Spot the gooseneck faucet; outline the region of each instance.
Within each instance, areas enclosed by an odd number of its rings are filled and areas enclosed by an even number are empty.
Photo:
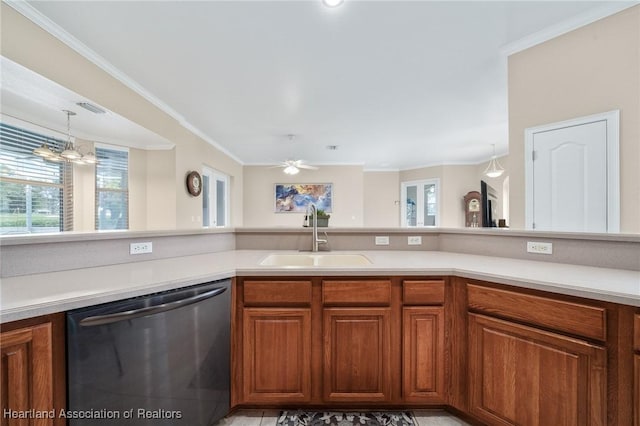
[[[327,244],[329,240],[325,239],[320,239],[318,236],[318,229],[317,206],[312,203],[308,203],[305,219],[305,226],[308,226],[310,218],[312,218],[312,252],[319,252],[319,244]]]

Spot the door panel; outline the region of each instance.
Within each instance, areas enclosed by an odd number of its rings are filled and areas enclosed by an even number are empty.
[[[528,210],[527,227],[539,230],[578,232],[615,232],[613,217],[609,217],[613,211],[608,204],[615,199],[612,188],[613,178],[616,172],[611,156],[610,125],[607,118],[578,120],[565,124],[543,126],[538,129],[528,130],[530,139],[527,143],[530,150],[527,171]]]
[[[423,402],[444,403],[444,307],[411,307],[403,309],[403,395],[406,402]]]
[[[390,368],[390,308],[326,308],[324,312],[324,397],[326,401],[352,401],[369,402],[390,400],[391,385]]]
[[[244,326],[243,335],[244,399],[246,403],[259,402],[300,402],[309,401],[311,394],[311,311],[307,309],[245,308],[243,322]]]
[[[470,412],[481,420],[491,424],[533,426],[552,425],[602,425],[606,423],[606,354],[604,349],[583,341],[480,315],[469,314],[470,396]]]

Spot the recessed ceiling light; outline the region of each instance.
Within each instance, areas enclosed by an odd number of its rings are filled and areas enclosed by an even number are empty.
[[[343,2],[345,0],[322,0],[322,2],[326,7],[333,8],[340,6]]]
[[[338,146],[336,145],[327,145],[326,148],[328,150],[337,150],[338,148]]]

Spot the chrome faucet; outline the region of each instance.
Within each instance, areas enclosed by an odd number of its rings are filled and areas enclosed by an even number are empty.
[[[328,240],[325,232],[325,239],[320,239],[318,236],[318,228],[317,207],[314,203],[309,203],[307,207],[304,226],[309,226],[310,216],[313,220],[312,229],[312,252],[318,252],[320,244],[328,245]]]

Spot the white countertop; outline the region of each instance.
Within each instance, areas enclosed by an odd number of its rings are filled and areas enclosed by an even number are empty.
[[[305,276],[332,275],[349,276],[404,275],[439,276],[452,275],[616,303],[640,307],[640,272],[636,271],[591,267],[432,251],[357,251],[370,259],[371,265],[352,267],[297,267],[259,266],[260,261],[271,253],[295,253],[289,251],[238,250],[230,251],[48,273],[19,276],[2,279],[0,290],[0,322],[6,322],[88,306],[205,282],[237,276]],[[357,253],[353,252],[331,252],[336,253]]]

